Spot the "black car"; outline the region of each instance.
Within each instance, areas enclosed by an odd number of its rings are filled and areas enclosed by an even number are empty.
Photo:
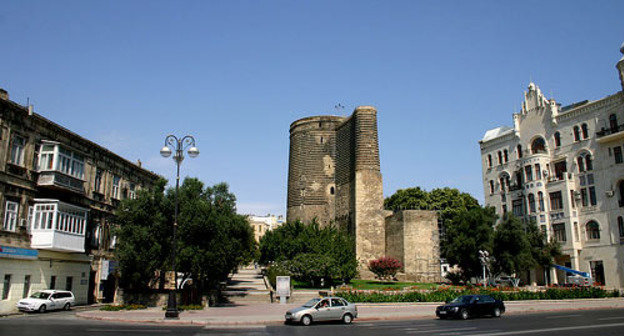
[[[501,300],[497,300],[488,295],[464,295],[458,297],[444,305],[436,307],[436,316],[442,319],[451,318],[456,318],[467,319],[471,317],[490,315],[495,317],[499,317],[505,312],[505,308],[504,304]]]

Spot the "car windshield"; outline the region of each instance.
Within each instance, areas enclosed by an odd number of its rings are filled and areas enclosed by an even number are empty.
[[[313,299],[312,299],[307,302],[302,306],[304,307],[312,307],[321,300],[317,298]]]
[[[466,304],[471,302],[472,296],[461,296],[452,300],[451,303],[464,303]]]
[[[30,298],[41,299],[46,299],[48,298],[50,294],[48,293],[40,292],[36,292],[30,296]]]

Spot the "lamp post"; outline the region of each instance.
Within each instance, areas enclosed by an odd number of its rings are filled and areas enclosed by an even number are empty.
[[[486,271],[486,267],[489,261],[489,252],[486,250],[479,250],[479,257],[481,264],[483,268],[483,282],[484,288],[487,287]]]
[[[180,172],[180,166],[184,158],[184,151],[188,148],[187,152],[190,157],[193,158],[199,155],[199,151],[195,146],[195,140],[193,136],[187,135],[180,139],[173,135],[168,135],[165,139],[165,145],[160,151],[161,155],[166,158],[172,155],[172,148],[175,152],[173,159],[176,164],[176,176],[175,199],[174,221],[173,225],[172,246],[171,258],[173,274],[174,274],[174,289],[169,291],[167,307],[165,318],[178,318],[179,314],[177,307],[177,302],[176,298],[177,292],[177,274],[175,265],[176,253],[176,235],[178,211],[179,206],[178,199]]]

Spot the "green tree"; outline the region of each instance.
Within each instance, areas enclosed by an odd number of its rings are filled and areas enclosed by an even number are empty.
[[[466,281],[473,277],[480,275],[482,267],[479,260],[478,251],[483,250],[492,251],[493,227],[497,219],[494,208],[490,207],[483,208],[479,207],[468,210],[459,211],[450,222],[446,229],[446,244],[442,246],[442,252],[446,257],[448,262],[452,265],[458,265],[461,270],[461,278]]]
[[[138,190],[136,199],[128,199],[121,202],[116,213],[116,222],[118,226],[113,232],[119,238],[115,250],[115,256],[119,263],[120,281],[120,286],[130,292],[143,292],[148,290],[156,281],[155,275],[157,270],[168,269],[169,264],[170,238],[172,229],[168,214],[164,212],[166,200],[163,194],[167,180],[161,179],[150,189]]]
[[[533,220],[527,224],[527,236],[531,250],[531,254],[536,266],[541,266],[543,269],[548,270],[553,262],[555,257],[562,255],[561,248],[561,244],[553,239],[548,242],[545,232],[539,229],[537,225]],[[549,272],[546,272],[546,276],[548,276]]]
[[[530,241],[525,226],[520,219],[512,214],[507,213],[496,227],[493,242],[494,268],[496,273],[505,273],[509,275],[518,274],[523,271],[525,271],[536,265],[536,261],[534,260]]]

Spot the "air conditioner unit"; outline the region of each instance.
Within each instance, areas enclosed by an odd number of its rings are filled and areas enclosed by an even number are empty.
[[[606,190],[605,193],[607,197],[613,197],[615,194],[614,190]]]

